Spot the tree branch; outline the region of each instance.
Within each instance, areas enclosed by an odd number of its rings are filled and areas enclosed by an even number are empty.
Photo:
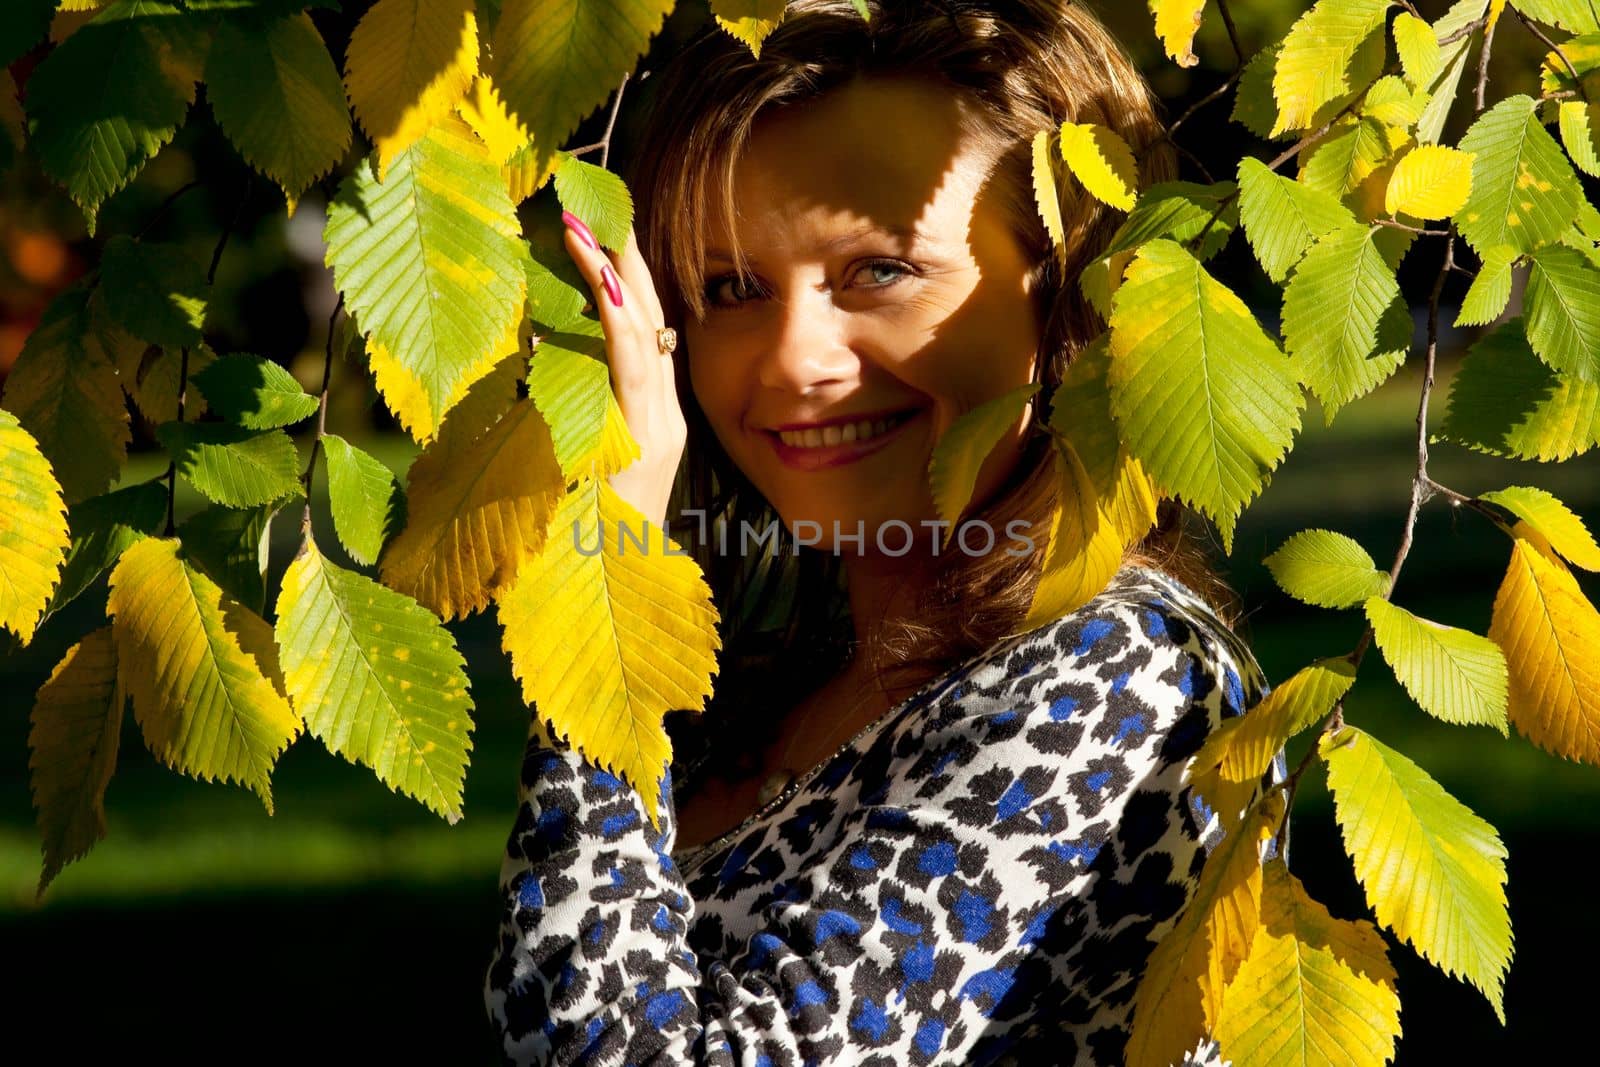
[[[311,537],[312,521],[312,481],[323,438],[326,434],[326,415],[334,355],[335,326],[344,304],[344,297],[341,292],[328,321],[325,348],[325,359],[319,397],[316,425],[307,465],[301,479],[304,494],[306,498],[301,527],[301,552]]]
[[[1512,13],[1526,29],[1558,57],[1577,87],[1578,92],[1585,101],[1589,99],[1586,89],[1578,72],[1565,51],[1531,20],[1516,8],[1510,8]],[[1483,109],[1480,101],[1479,110]]]

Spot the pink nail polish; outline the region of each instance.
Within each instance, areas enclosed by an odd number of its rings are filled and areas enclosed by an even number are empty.
[[[575,231],[583,242],[591,249],[598,250],[599,246],[594,234],[581,219],[567,211],[563,211],[561,216],[564,224]]]
[[[620,308],[623,302],[620,287],[620,282],[609,264],[602,266],[602,280],[608,295],[614,305]]]

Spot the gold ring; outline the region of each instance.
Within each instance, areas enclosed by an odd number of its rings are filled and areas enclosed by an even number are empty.
[[[662,354],[670,355],[675,351],[677,344],[677,333],[675,329],[668,327],[663,327],[656,330],[656,335],[659,349]]]

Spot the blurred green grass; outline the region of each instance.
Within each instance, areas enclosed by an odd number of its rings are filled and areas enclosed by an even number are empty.
[[[59,876],[41,904],[34,901],[40,854],[27,783],[26,713],[38,683],[68,644],[94,624],[105,597],[103,583],[44,628],[33,646],[5,663],[12,712],[0,730],[0,935],[29,979],[18,1017],[67,1022],[79,1014],[87,984],[113,977],[116,997],[95,999],[94,1015],[107,1029],[142,1028],[161,1006],[179,1007],[187,1021],[181,1035],[163,1030],[163,1049],[200,1051],[246,1032],[256,1051],[300,1051],[416,1054],[435,1043],[455,1061],[488,1062],[492,1057],[479,991],[495,934],[500,853],[514,813],[517,768],[527,721],[490,614],[453,626],[474,679],[475,727],[462,822],[454,828],[304,737],[285,754],[274,777],[275,816],[242,788],[193,781],[155,763],[130,716],[107,800],[109,837]],[[1520,947],[1508,985],[1509,1028],[1501,1030],[1480,995],[1431,971],[1406,947],[1397,948],[1406,1034],[1400,1062],[1421,1063],[1457,1053],[1468,1062],[1556,1042],[1586,1004],[1580,990],[1558,978],[1573,945],[1600,943],[1588,895],[1565,871],[1571,856],[1600,844],[1600,771],[1551,758],[1520,738],[1436,723],[1408,702],[1375,652],[1366,658],[1347,718],[1413,758],[1504,834],[1511,851],[1510,899]],[[1362,629],[1360,616],[1299,607],[1275,590],[1259,560],[1296,529],[1319,525],[1355,536],[1386,566],[1398,542],[1413,467],[1418,376],[1408,369],[1325,428],[1313,404],[1293,454],[1239,525],[1233,559],[1220,562],[1247,609],[1243,629],[1275,683],[1314,658],[1349,651]],[[1484,631],[1509,548],[1485,520],[1436,500],[1426,506],[1395,599],[1427,618]],[[1600,454],[1556,466],[1507,462],[1440,443],[1432,448],[1432,476],[1461,492],[1532,483],[1557,493],[1595,528],[1600,526]],[[1311,775],[1296,810],[1291,858],[1316,895],[1342,916],[1362,913],[1361,893],[1349,871],[1319,776]],[[401,437],[364,435],[353,411],[332,424],[402,473],[416,448]],[[292,503],[275,517],[272,590],[294,550],[301,506]],[[319,478],[314,507],[318,544],[341,561]],[[131,459],[125,482],[159,474],[161,457],[149,452]],[[1449,368],[1435,390],[1432,425],[1439,424]],[[200,502],[185,490],[178,501],[180,515]]]

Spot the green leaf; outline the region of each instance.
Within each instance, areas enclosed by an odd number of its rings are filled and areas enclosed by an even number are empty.
[[[45,614],[46,618],[72,601],[115,564],[124,550],[142,537],[158,535],[165,520],[167,500],[166,487],[155,480],[117,490],[79,502],[69,509],[68,524],[72,539],[59,585]]]
[[[1569,156],[1579,169],[1592,176],[1600,176],[1600,102],[1591,103],[1580,100],[1560,100],[1558,111],[1558,129]]]
[[[76,284],[54,298],[26,342],[5,380],[4,402],[38,444],[60,482],[66,502],[73,503],[105,490],[121,469],[131,437],[130,421],[112,358],[95,327],[87,287]]]
[[[494,34],[492,75],[508,106],[530,132],[541,171],[585,117],[606,100],[637,63],[675,5],[669,0],[507,0]]]
[[[621,177],[609,170],[589,163],[578,157],[566,156],[554,174],[555,192],[562,207],[585,222],[603,247],[617,250],[624,248],[633,225],[634,209],[631,194]]]
[[[1400,682],[1421,708],[1442,721],[1460,725],[1489,725],[1508,735],[1506,658],[1495,643],[1474,633],[1424,620],[1376,595],[1365,600],[1365,611],[1378,646]]]
[[[1416,122],[1426,101],[1426,92],[1413,92],[1401,78],[1393,75],[1386,75],[1373,82],[1363,94],[1355,112],[1390,126],[1408,128]]]
[[[1536,354],[1550,367],[1587,382],[1600,382],[1600,269],[1579,252],[1561,244],[1534,251],[1525,295],[1527,336]]]
[[[1547,491],[1536,487],[1511,486],[1503,489],[1480,494],[1479,499],[1497,504],[1535,528],[1557,553],[1575,565],[1589,571],[1600,571],[1600,548],[1579,517],[1559,499]]]
[[[167,348],[145,347],[138,359],[129,359],[128,370],[120,371],[124,389],[147,420],[156,425],[177,419],[177,401],[180,378],[187,382],[183,374],[186,359],[188,375],[197,375],[217,358],[210,348],[202,343],[199,347],[190,350]],[[185,419],[196,420],[210,410],[204,395],[197,389],[185,388]]]
[[[1111,412],[1111,396],[1108,378],[1110,370],[1110,335],[1107,331],[1073,356],[1050,400],[1049,425],[1068,439],[1100,497],[1109,496],[1116,475],[1121,445],[1119,433]]]
[[[1283,334],[1297,377],[1306,382],[1324,405],[1326,421],[1331,422],[1340,406],[1374,388],[1402,362],[1410,339],[1410,322],[1397,280],[1375,244],[1373,230],[1361,225],[1344,225],[1318,238],[1296,267],[1285,291],[1283,306]],[[1379,329],[1385,315],[1397,315],[1404,332]]]
[[[589,300],[586,284],[571,258],[564,250],[550,250],[535,246],[523,262],[527,278],[527,303],[529,316],[535,323],[552,331],[564,330],[580,317]]]
[[[1419,143],[1437,143],[1456,98],[1460,82],[1475,41],[1481,39],[1481,32],[1464,32],[1466,27],[1485,16],[1490,0],[1459,0],[1434,25],[1435,42],[1444,38],[1456,36],[1449,44],[1439,45],[1439,70],[1423,87],[1430,96],[1417,123],[1416,136]]]
[[[1371,117],[1348,117],[1338,121],[1329,134],[1312,148],[1304,163],[1299,179],[1303,184],[1338,198],[1344,198],[1357,190],[1361,183],[1387,160],[1395,147],[1390,140],[1391,127]]]
[[[1384,29],[1388,0],[1319,0],[1293,26],[1284,41],[1275,66],[1273,89],[1280,112],[1272,134],[1319,125],[1318,111],[1374,80],[1382,69],[1385,50]],[[1376,36],[1376,46],[1367,42]]]
[[[352,128],[340,74],[311,18],[303,13],[264,21],[222,21],[217,30],[206,68],[207,97],[218,123],[243,157],[255,168],[283,187],[291,215],[302,192],[340,161],[351,144]]]
[[[555,334],[542,338],[528,367],[528,395],[548,424],[563,477],[568,481],[591,474],[597,461],[603,469],[619,469],[638,457],[637,443],[626,461],[606,432],[608,425],[626,424],[611,388],[609,367],[588,354],[590,343],[601,340],[599,325],[587,326],[592,320],[579,319],[573,325],[585,332]]]
[[[395,159],[383,184],[376,183],[368,167],[358,167],[345,182],[330,209],[325,236],[337,286],[368,339],[368,350],[379,389],[403,424],[421,441],[431,440],[448,409],[505,354],[508,333],[513,341],[525,301],[526,276],[515,211],[500,171],[463,122],[447,117]]]
[[[928,467],[930,489],[938,517],[951,524],[943,533],[946,543],[971,501],[981,467],[997,444],[1009,434],[1014,434],[1031,400],[1041,387],[1035,382],[1012,389],[961,414],[944,432],[936,443]]]
[[[1273,131],[1278,121],[1278,107],[1273,95],[1273,83],[1276,62],[1282,46],[1281,41],[1257,52],[1244,67],[1237,87],[1234,106],[1229,116],[1263,139],[1275,139]]]
[[[31,148],[43,167],[85,211],[91,235],[99,205],[129,181],[172,138],[184,120],[202,70],[207,41],[194,22],[171,0],[116,0],[49,53],[29,78],[27,102]]]
[[[394,474],[380,461],[336,435],[327,434],[322,439],[327,455],[328,492],[336,531],[350,557],[365,566],[375,563],[385,542],[404,526],[406,514],[405,494]]]
[[[1457,327],[1486,325],[1503,313],[1510,299],[1513,267],[1520,254],[1511,246],[1499,245],[1483,250],[1481,266],[1465,296],[1455,322]]]
[[[68,542],[66,512],[59,485],[34,440],[10,412],[0,409],[0,626],[13,631],[24,645],[29,643],[57,584]]]
[[[1521,318],[1504,323],[1473,345],[1452,383],[1446,416],[1437,437],[1492,454],[1549,462],[1569,459],[1600,443],[1600,385],[1555,372],[1535,356],[1524,333]]]
[[[244,510],[214,505],[195,513],[178,526],[177,532],[186,557],[201,567],[228,595],[258,613],[263,610],[265,601],[265,578],[269,560],[270,524],[279,506],[270,504]]]
[[[1409,12],[1401,11],[1390,26],[1406,80],[1413,86],[1426,89],[1443,70],[1443,59],[1435,32],[1427,22]]]
[[[1111,311],[1111,295],[1121,283],[1121,271],[1134,250],[1149,240],[1164,236],[1186,245],[1206,234],[1196,253],[1203,261],[1222,249],[1238,224],[1237,188],[1230,181],[1207,185],[1185,182],[1163,182],[1143,190],[1130,213],[1105,247],[1080,273],[1080,287],[1103,317]]]
[[[156,428],[158,440],[173,458],[179,472],[208,499],[226,506],[244,508],[273,502],[302,493],[298,473],[298,455],[292,440],[280,430],[256,432],[220,423],[191,423],[171,422]]]
[[[1299,426],[1303,397],[1290,372],[1289,363],[1236,295],[1212,278],[1194,257],[1176,243],[1162,238],[1145,245],[1128,268],[1126,280],[1116,295],[1111,320],[1113,358],[1110,373],[1113,415],[1123,431],[1125,444],[1157,483],[1211,516],[1218,523],[1226,550],[1231,551],[1233,527],[1241,510],[1261,489],[1290,446]]]
[[[1460,142],[1460,150],[1473,153],[1471,196],[1455,218],[1464,237],[1480,254],[1496,245],[1508,245],[1524,253],[1554,241],[1574,222],[1582,195],[1578,180],[1561,149],[1539,121],[1534,99],[1516,94],[1500,101],[1478,118]],[[1538,195],[1528,195],[1529,186],[1539,190]]]
[[[233,354],[222,357],[190,377],[204,394],[212,410],[237,425],[251,429],[273,429],[291,425],[316,413],[319,405],[318,399],[305,393],[296,379],[287,370],[275,363],[251,354]]]
[[[1600,32],[1600,14],[1592,0],[1518,0],[1513,6],[1533,19],[1579,34]]]
[[[256,791],[271,814],[270,776],[277,758],[299,731],[300,723],[277,686],[280,677],[271,628],[257,615],[227,597],[213,581],[180,557],[177,540],[145,538],[127,549],[111,576],[107,610],[111,616],[120,681],[128,693],[148,747],[163,763],[200,778],[236,780]]]
[[[1369,554],[1353,538],[1330,531],[1315,529],[1297,532],[1263,561],[1280,587],[1291,596],[1313,605],[1328,608],[1348,608],[1388,591],[1389,576],[1378,569]]]
[[[1305,184],[1277,174],[1255,159],[1245,156],[1239,166],[1240,212],[1247,238],[1264,270],[1273,281],[1281,283],[1314,241],[1340,227],[1357,224],[1354,215],[1333,196]]]
[[[101,287],[110,317],[132,335],[151,344],[173,347],[198,345],[204,328],[209,287],[203,267],[175,246],[142,242],[119,234],[106,243],[101,263]]]
[[[1335,734],[1321,738],[1319,750],[1328,766],[1328,781],[1345,844],[1377,919],[1451,976],[1462,976],[1486,994],[1503,1024],[1503,981],[1512,953],[1512,933],[1504,888],[1506,851],[1493,827],[1465,807],[1409,759],[1348,725]]]
[[[321,739],[330,751],[371,768],[386,785],[419,800],[453,824],[460,820],[463,785],[470,744],[472,702],[461,656],[452,637],[435,617],[412,600],[362,575],[327,562],[309,537],[301,554],[288,568],[277,604],[276,635],[281,649],[287,689],[309,732]]]

